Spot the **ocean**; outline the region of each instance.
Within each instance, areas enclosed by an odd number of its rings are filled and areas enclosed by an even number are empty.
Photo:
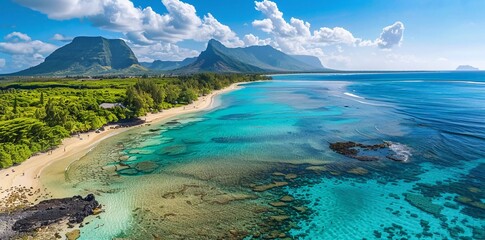
[[[93,191],[106,211],[97,218],[93,216],[81,230],[81,239],[135,238],[192,239],[236,238],[257,239],[264,237],[306,239],[485,239],[485,72],[385,72],[378,73],[304,74],[274,75],[273,80],[244,84],[244,88],[218,97],[219,106],[209,111],[183,115],[158,124],[134,129],[105,141],[71,166],[66,173],[66,183],[61,185],[70,193],[85,194]],[[350,155],[331,148],[332,144],[352,143]],[[49,188],[56,188],[56,184],[51,182]]]

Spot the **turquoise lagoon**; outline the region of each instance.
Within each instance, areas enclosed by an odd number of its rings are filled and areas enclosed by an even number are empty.
[[[245,84],[244,88],[221,96],[218,107],[209,111],[180,116],[159,124],[137,128],[109,139],[72,164],[66,174],[66,184],[70,193],[85,194],[93,191],[107,212],[93,218],[82,229],[81,239],[111,239],[116,237],[135,239],[198,239],[237,238],[256,239],[268,237],[278,238],[315,239],[484,239],[485,224],[485,72],[409,72],[405,73],[378,73],[275,75],[272,81]],[[405,161],[394,161],[384,157],[376,161],[360,161],[337,154],[328,147],[331,142],[352,141],[367,144],[392,143],[389,150]],[[282,203],[279,199],[288,195],[295,199]],[[272,187],[274,182],[285,186]]]

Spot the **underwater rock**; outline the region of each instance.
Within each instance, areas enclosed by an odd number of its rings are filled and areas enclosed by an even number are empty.
[[[155,163],[151,161],[145,161],[143,162],[137,163],[134,168],[138,171],[144,173],[150,173],[154,171],[158,168],[158,164]]]
[[[485,210],[485,204],[479,201],[475,201],[472,199],[468,197],[463,196],[459,196],[455,198],[455,201],[466,205],[469,206],[481,209],[481,210]]]
[[[181,123],[176,120],[171,120],[173,121],[169,121],[164,124],[169,125],[174,125],[179,124]]]
[[[442,208],[444,208],[442,206],[432,203],[432,199],[428,197],[423,196],[419,194],[405,193],[404,196],[405,196],[405,200],[413,206],[416,207],[421,210],[431,214],[435,216],[436,217],[440,217]]]
[[[469,187],[467,188],[470,192],[475,193],[480,193],[481,191],[479,188],[475,187]]]
[[[284,202],[272,202],[268,204],[272,205],[270,206],[277,207],[283,207],[288,205]]]
[[[161,151],[161,154],[172,156],[183,154],[187,152],[187,147],[186,145],[182,145],[178,144],[180,145],[174,145],[166,147]]]
[[[285,202],[291,202],[295,200],[292,196],[286,195],[287,196],[283,196],[280,200],[280,201]]]
[[[290,180],[295,179],[298,177],[297,174],[289,173],[291,174],[286,174],[285,177],[286,180]]]
[[[337,171],[330,171],[330,174],[335,176],[339,176],[341,173]]]
[[[471,198],[463,196],[459,196],[455,198],[455,201],[462,203],[467,204],[473,201]]]
[[[127,175],[131,176],[136,175],[140,172],[139,171],[133,168],[123,168],[125,169],[118,170],[118,173],[122,175]]]
[[[223,195],[218,195],[213,198],[215,199],[211,201],[214,203],[221,204],[221,205],[231,203],[229,202],[237,201],[253,199],[257,199],[258,198],[256,195],[242,194],[221,194]]]
[[[84,218],[93,214],[94,210],[99,207],[99,203],[95,199],[94,194],[90,194],[83,198],[80,196],[75,196],[71,198],[53,199],[43,201],[34,206],[21,210],[9,213],[9,217],[17,219],[11,228],[17,232],[32,232],[39,228],[66,220],[70,223],[79,223],[83,222]]]
[[[399,195],[393,193],[389,193],[388,196],[393,198],[397,200],[401,199],[400,198]]]
[[[324,166],[310,166],[305,169],[308,170],[309,170],[317,172],[322,171],[327,171],[328,169]]]
[[[280,172],[275,172],[271,175],[276,176],[285,176],[285,174]]]
[[[458,209],[458,205],[450,202],[446,202],[445,201],[444,206],[452,209]]]
[[[305,207],[303,206],[299,207],[295,206],[292,208],[301,213],[307,212],[305,211],[309,210]]]
[[[80,236],[80,231],[81,230],[77,229],[70,232],[68,232],[64,235],[66,235],[66,239],[69,240],[77,240]]]
[[[280,222],[290,219],[290,216],[286,215],[279,215],[275,216],[271,216],[270,219],[275,221]]]
[[[473,227],[472,233],[473,235],[473,239],[485,239],[485,229],[476,227]]]
[[[263,192],[269,190],[273,188],[280,187],[288,185],[288,182],[272,182],[274,183],[263,185],[258,185],[253,187],[253,191],[258,192]]]
[[[364,175],[368,173],[368,169],[367,171],[366,169],[361,167],[356,167],[358,168],[354,168],[347,171],[349,173],[357,175]]]

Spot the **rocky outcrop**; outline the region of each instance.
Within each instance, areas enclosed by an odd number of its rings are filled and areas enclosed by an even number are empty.
[[[330,148],[335,152],[348,157],[362,161],[375,161],[380,159],[380,155],[378,151],[381,150],[388,149],[392,144],[388,142],[384,142],[380,144],[370,145],[349,141],[347,142],[340,142],[330,143]],[[397,159],[394,159],[392,154],[387,154],[386,157],[393,160],[398,161]],[[377,153],[377,155],[370,155],[373,153]]]
[[[9,222],[14,223],[9,228],[17,233],[32,232],[39,228],[63,221],[67,220],[70,224],[81,223],[87,216],[92,215],[95,210],[100,207],[93,194],[89,194],[87,197],[83,198],[80,196],[76,196],[69,198],[45,200],[31,207],[22,210],[14,211],[3,216],[9,220]]]

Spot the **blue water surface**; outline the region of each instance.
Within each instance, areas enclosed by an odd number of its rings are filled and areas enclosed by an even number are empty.
[[[289,216],[288,220],[277,223],[275,228],[287,236],[301,239],[485,239],[485,231],[485,72],[404,72],[398,73],[298,74],[272,76],[274,80],[244,84],[244,88],[221,96],[221,105],[212,111],[183,116],[158,126],[151,126],[151,131],[124,142],[123,153],[130,157],[124,164],[134,166],[142,162],[156,163],[156,170],[136,171],[132,168],[120,170],[119,174],[143,186],[142,176],[148,174],[174,174],[203,180],[205,175],[214,184],[227,188],[249,188],[247,182],[288,181],[288,186],[263,193],[260,199],[268,199],[268,194],[277,200],[283,195],[292,195],[295,201],[277,210]],[[371,145],[386,142],[391,146],[377,161],[361,161],[338,154],[330,149],[330,143],[352,141]],[[253,167],[268,166],[279,172],[299,176],[285,179],[269,170],[259,172]],[[181,171],[180,166],[198,166],[198,173]],[[398,161],[384,157],[389,153],[399,156]],[[246,178],[236,178],[237,172],[244,172]],[[257,238],[248,230],[250,238]]]

